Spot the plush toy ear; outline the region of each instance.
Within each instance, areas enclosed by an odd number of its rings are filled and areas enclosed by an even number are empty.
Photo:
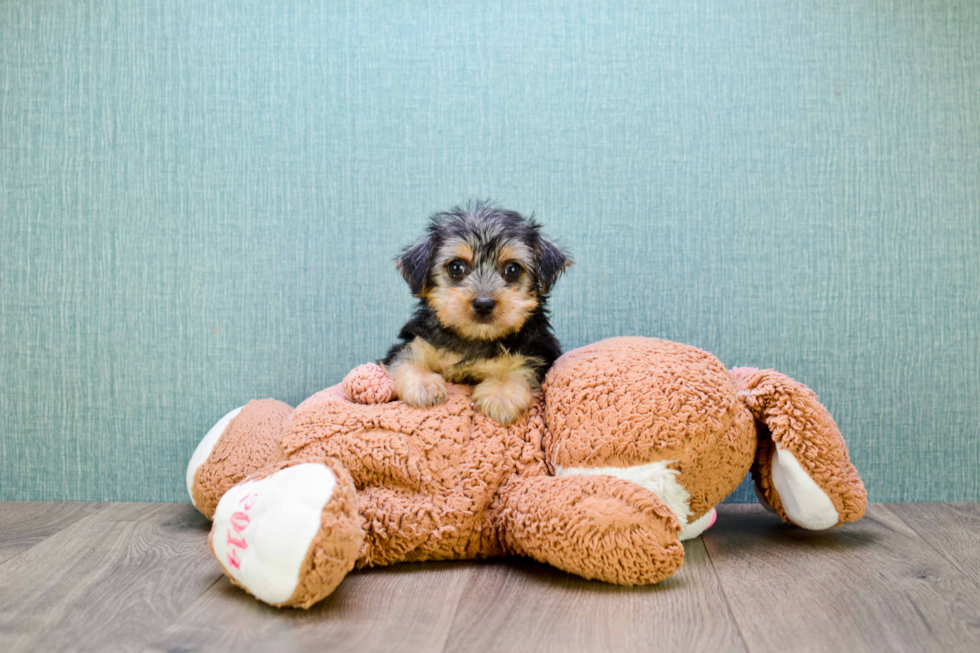
[[[760,441],[752,471],[757,490],[761,497],[783,520],[811,530],[819,530],[859,519],[863,516],[867,502],[867,492],[850,459],[846,444],[832,416],[820,402],[814,392],[801,383],[773,370],[759,370],[751,368],[736,368],[731,371],[737,395],[752,414],[758,426]]]
[[[537,246],[538,266],[538,276],[542,293],[548,293],[563,271],[574,263],[568,254],[555,245],[543,238],[540,238]]]
[[[412,293],[415,297],[421,294],[427,283],[432,258],[435,248],[434,238],[430,236],[403,251],[396,263],[396,267],[410,287]]]

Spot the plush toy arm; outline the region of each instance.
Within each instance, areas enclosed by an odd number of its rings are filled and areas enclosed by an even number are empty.
[[[738,395],[761,426],[759,446],[752,473],[760,500],[769,505],[783,520],[808,529],[820,530],[859,519],[863,516],[867,501],[866,490],[849,458],[847,448],[834,420],[811,389],[776,371],[747,368],[737,368],[732,371]]]
[[[674,515],[656,495],[629,481],[606,475],[560,477],[543,476],[516,480],[502,490],[502,505],[499,516],[504,547],[511,552],[527,556],[588,579],[597,579],[621,585],[639,585],[656,583],[674,573],[683,563],[684,549],[678,538],[679,525]]]
[[[381,366],[371,363],[360,365],[349,372],[343,381],[343,389],[348,399],[355,403],[368,404],[386,403],[395,400],[394,384],[393,380]]]

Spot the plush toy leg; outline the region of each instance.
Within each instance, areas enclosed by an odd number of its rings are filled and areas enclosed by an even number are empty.
[[[699,518],[681,527],[679,537],[682,542],[697,538],[699,536],[716,522],[717,516],[716,508],[712,508]]]
[[[307,608],[328,595],[354,566],[363,537],[354,485],[348,472],[334,459],[297,459],[276,464],[250,476],[224,494],[215,511],[210,539],[211,551],[231,580],[259,599],[274,606]]]
[[[850,460],[845,443],[832,417],[809,388],[776,371],[739,368],[732,371],[738,394],[760,425],[760,442],[752,472],[760,500],[786,521],[808,529],[818,530],[857,520],[863,516],[867,501],[865,488]]]
[[[223,494],[250,474],[279,460],[278,437],[282,425],[293,409],[285,403],[270,399],[253,401],[228,413],[212,427],[199,444],[189,462],[186,477],[188,492],[195,507],[210,519]]]
[[[577,475],[560,477],[545,476],[516,481],[502,492],[503,502],[499,515],[504,544],[507,549],[586,578],[624,585],[639,585],[656,583],[674,573],[683,563],[684,549],[678,537],[679,523],[667,506],[653,493],[629,481],[606,475]]]

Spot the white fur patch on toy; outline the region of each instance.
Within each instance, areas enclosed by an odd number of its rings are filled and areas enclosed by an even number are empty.
[[[777,443],[771,471],[772,483],[779,497],[786,515],[795,525],[812,530],[821,530],[829,528],[838,523],[839,516],[829,496],[816,484],[790,452],[780,448]]]
[[[682,526],[678,536],[681,541],[685,541],[693,539],[699,536],[708,528],[713,525],[717,517],[716,509],[713,508],[699,518]]]
[[[206,434],[195,450],[188,464],[186,476],[187,490],[192,502],[195,506],[192,489],[195,475],[198,468],[206,462],[215,445],[232,419],[238,415],[244,407],[239,407],[229,412],[216,423]]]
[[[674,513],[682,527],[682,532],[691,515],[690,504],[690,493],[675,479],[680,473],[667,466],[676,461],[668,460],[626,467],[578,468],[565,468],[555,465],[555,476],[566,476],[575,474],[588,475],[609,475],[633,482],[652,492]]]
[[[320,529],[322,510],[331,497],[336,484],[336,477],[330,469],[318,463],[304,463],[285,468],[263,479],[241,483],[228,491],[219,502],[213,518],[212,543],[214,554],[229,575],[261,600],[271,604],[282,603],[292,596],[299,582],[300,569],[313,541]]]

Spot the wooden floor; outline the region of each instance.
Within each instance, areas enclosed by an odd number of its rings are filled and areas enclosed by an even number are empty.
[[[657,586],[631,589],[585,581],[524,559],[475,562],[414,564],[352,573],[329,599],[309,611],[275,610],[230,586],[207,549],[208,522],[187,504],[0,503],[0,651],[285,651],[306,649],[320,651],[664,651],[980,651],[980,503],[872,505],[862,521],[827,532],[808,532],[786,526],[755,505],[722,505],[717,524],[701,538],[687,543],[685,566],[675,576]]]

